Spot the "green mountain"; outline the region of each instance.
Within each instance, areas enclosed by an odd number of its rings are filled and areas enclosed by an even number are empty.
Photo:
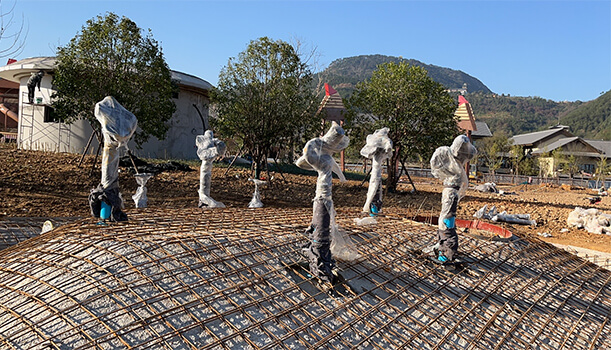
[[[611,140],[611,90],[594,100],[587,102],[560,118],[561,124],[570,126],[571,132],[586,139],[605,140]]]
[[[478,93],[465,95],[466,99],[470,102],[477,120],[485,121],[492,132],[502,131],[510,136],[520,134],[543,130],[558,124],[569,126],[572,133],[585,139],[611,140],[611,90],[596,99],[588,102],[577,101],[573,102],[557,102],[536,97],[520,97]]]
[[[538,131],[548,128],[550,126],[559,124],[562,116],[566,115],[580,106],[583,102],[557,102],[537,97],[523,97],[475,93],[464,95],[472,107],[477,121],[486,121],[492,133],[499,132],[503,132],[510,136]]]
[[[404,62],[425,68],[432,79],[450,89],[461,89],[465,83],[469,92],[474,92],[491,93],[491,91],[479,80],[461,71],[451,69],[423,63],[413,59],[405,59],[401,57],[396,57],[380,55],[363,55],[359,56],[338,59],[334,61],[322,72],[318,73],[322,79],[323,82],[328,83],[336,89],[343,98],[348,98],[352,93],[357,83],[370,78],[374,70],[381,64],[391,62]]]
[[[472,106],[477,120],[485,121],[492,132],[503,132],[510,136],[542,130],[557,124],[568,125],[572,133],[585,138],[611,140],[611,90],[592,101],[558,102],[537,97],[519,97],[493,93],[478,79],[458,70],[426,64],[413,59],[380,55],[362,55],[334,60],[324,71],[317,73],[318,77],[335,88],[344,99],[349,98],[359,82],[369,79],[379,64],[390,62],[398,63],[402,61],[425,68],[432,79],[453,90],[460,90],[466,83],[467,91],[465,96]]]

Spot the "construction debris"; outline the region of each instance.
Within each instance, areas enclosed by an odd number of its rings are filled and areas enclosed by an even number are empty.
[[[567,221],[567,225],[575,227],[582,228],[591,233],[602,234],[607,234],[611,235],[611,214],[607,214],[595,208],[585,209],[577,206],[568,216]]]
[[[499,191],[497,188],[495,183],[486,183],[475,186],[475,190],[476,190],[480,192],[486,192],[495,193],[499,193]]]
[[[518,224],[536,226],[537,224],[535,220],[532,220],[530,214],[509,214],[505,211],[498,213],[495,205],[489,211],[486,204],[484,206],[477,211],[473,216],[479,219],[485,219],[490,220],[496,222],[504,222]]]

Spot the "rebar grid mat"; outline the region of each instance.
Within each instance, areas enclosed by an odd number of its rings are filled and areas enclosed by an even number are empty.
[[[92,218],[69,224],[0,252],[0,348],[5,349],[320,349],[508,349],[601,349],[611,345],[611,272],[537,239],[486,240],[460,235],[460,252],[466,268],[453,272],[430,262],[419,251],[433,242],[436,228],[404,219],[402,211],[390,209],[375,225],[356,226],[352,220],[360,216],[359,209],[338,209],[337,222],[356,244],[363,259],[353,263],[338,261],[340,272],[346,281],[345,293],[332,297],[317,289],[307,274],[288,267],[303,261],[299,248],[307,240],[303,233],[311,219],[312,209],[275,209],[155,210],[149,208],[130,213],[130,222],[101,226]]]
[[[45,218],[39,217],[32,218],[30,217],[16,217],[3,220],[0,221],[0,250],[2,250],[33,237],[39,236],[45,221],[50,221],[55,228],[66,223],[77,220],[80,218],[66,217]]]

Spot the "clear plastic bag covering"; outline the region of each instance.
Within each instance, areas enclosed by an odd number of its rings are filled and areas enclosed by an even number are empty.
[[[101,184],[103,189],[118,188],[118,181],[119,155],[118,148],[122,146],[127,147],[127,143],[137,128],[137,120],[134,114],[128,111],[122,106],[111,96],[107,96],[95,105],[95,117],[99,121],[104,139],[104,145],[102,157],[102,169]]]
[[[134,174],[137,183],[139,186],[136,191],[136,193],[131,197],[134,201],[136,208],[143,208],[147,207],[147,203],[148,199],[147,194],[147,189],[145,186],[147,182],[154,174],[148,173]]]
[[[207,130],[203,135],[198,135],[196,138],[196,144],[198,148],[197,153],[198,157],[203,161],[200,170],[200,185],[198,193],[199,195],[199,207],[224,208],[224,204],[216,201],[210,197],[211,175],[213,164],[213,160],[219,157],[223,157],[226,150],[226,146],[224,142],[218,139],[213,137],[213,133],[211,130]]]
[[[344,131],[336,122],[332,122],[330,129],[324,136],[312,139],[305,144],[303,151],[303,155],[296,161],[296,165],[302,169],[318,171],[318,175],[316,191],[316,198],[320,198],[331,199],[332,189],[332,173],[336,173],[341,182],[346,182],[345,177],[336,161],[333,159],[332,154],[340,151],[346,148],[349,144],[349,140]]]
[[[50,220],[46,220],[43,224],[41,232],[41,234],[43,234],[50,231],[54,229],[54,225],[53,224]]]
[[[213,137],[213,133],[211,130],[207,130],[203,135],[198,135],[196,138],[197,153],[198,157],[202,160],[213,160],[219,157],[223,157],[226,150],[226,146],[224,142],[218,139]]]
[[[570,213],[567,218],[567,225],[582,228],[591,233],[602,234],[607,234],[611,235],[611,214],[604,213],[595,208],[585,209],[576,206],[575,210]]]
[[[330,215],[330,233],[331,239],[330,250],[333,257],[335,259],[352,262],[359,260],[361,257],[355,245],[345,231],[339,229],[335,219],[336,218],[336,214],[332,200],[325,200],[324,202]]]
[[[372,160],[372,167],[367,197],[366,201],[363,208],[363,212],[370,212],[371,204],[377,194],[381,202],[382,194],[382,162],[392,156],[393,148],[392,142],[388,136],[388,128],[377,129],[373,134],[368,135],[366,139],[366,145],[360,150],[360,154],[365,157]]]
[[[376,218],[371,216],[366,216],[368,217],[360,218],[354,218],[354,221],[355,225],[359,226],[370,225],[376,224],[377,222]]]
[[[459,199],[459,191],[454,188],[450,187],[444,187],[442,191],[441,202],[441,211],[439,216],[439,220],[438,226],[440,230],[445,230],[455,228],[455,221],[457,206]]]
[[[137,126],[137,119],[134,114],[129,111],[117,102],[115,98],[111,96],[107,96],[95,105],[95,116],[101,125],[101,130],[106,144],[112,144],[117,147],[125,146],[136,130]]]
[[[443,146],[436,149],[430,161],[432,175],[443,181],[444,187],[452,187],[459,188],[459,198],[463,197],[468,186],[468,178],[464,168],[465,164],[477,154],[476,148],[470,143],[468,138],[464,135],[460,135],[454,139],[452,146]]]
[[[254,179],[250,178],[249,181],[252,181],[255,185],[255,190],[253,194],[253,196],[248,206],[250,208],[259,208],[263,207],[263,204],[260,197],[259,186],[259,185],[263,185],[267,183],[268,182],[256,179]]]

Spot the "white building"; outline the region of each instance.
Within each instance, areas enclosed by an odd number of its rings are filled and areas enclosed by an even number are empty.
[[[52,82],[55,57],[36,57],[18,61],[0,68],[0,78],[19,83],[19,121],[17,142],[20,149],[76,153],[94,153],[99,145],[94,136],[91,145],[87,147],[93,131],[87,120],[79,120],[71,124],[59,123],[53,120],[52,108],[50,106],[51,96],[53,91]],[[196,136],[203,134],[208,125],[209,90],[213,87],[210,83],[197,77],[172,70],[172,79],[178,83],[179,93],[175,98],[176,110],[169,122],[170,126],[164,141],[152,137],[138,150],[132,140],[129,148],[139,156],[150,158],[179,159],[197,159],[195,140]],[[40,92],[36,87],[33,105],[28,102],[28,93],[27,82],[31,74],[41,70],[45,72],[40,85]]]

